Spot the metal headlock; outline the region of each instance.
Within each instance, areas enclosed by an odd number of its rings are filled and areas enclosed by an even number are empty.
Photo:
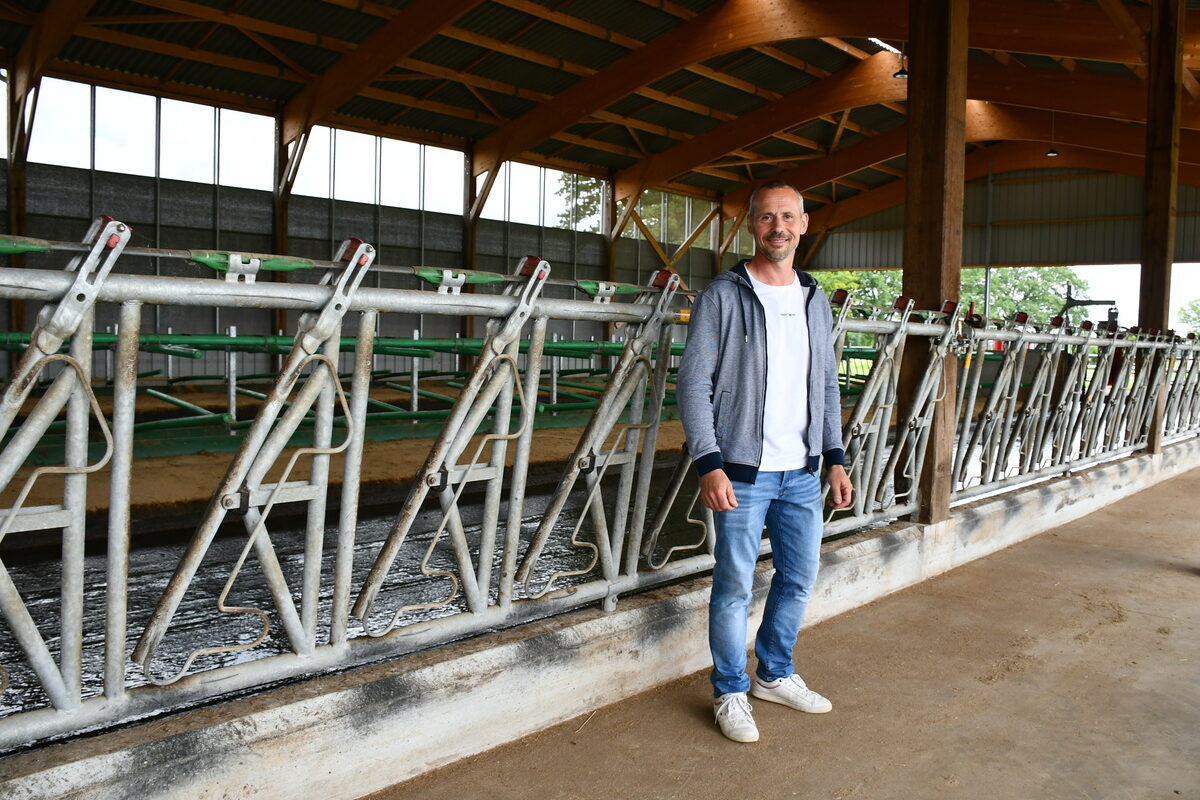
[[[678,277],[661,271],[648,286],[549,278],[546,262],[527,258],[514,276],[440,267],[378,267],[371,246],[349,240],[333,262],[267,254],[126,247],[128,232],[101,221],[82,244],[6,238],[9,249],[75,255],[70,271],[4,268],[0,296],[46,304],[33,331],[0,338],[7,349],[27,349],[0,403],[0,428],[9,431],[0,460],[5,485],[20,472],[35,481],[64,434],[54,418],[66,404],[65,486],[61,504],[26,508],[29,483],[0,514],[0,538],[37,530],[63,531],[61,599],[19,595],[45,591],[16,567],[1,565],[0,684],[11,683],[0,708],[0,749],[97,728],[281,681],[387,658],[592,604],[611,609],[622,595],[712,569],[712,513],[697,504],[690,458],[681,453],[666,480],[654,480],[656,440],[679,346]],[[834,346],[855,401],[846,425],[847,467],[856,482],[855,504],[826,521],[826,536],[855,530],[913,512],[933,412],[941,404],[957,401],[952,503],[1074,471],[1142,449],[1157,405],[1163,404],[1170,441],[1200,435],[1200,342],[1154,332],[1014,319],[1000,324],[968,315],[960,330],[956,309],[917,312],[907,299],[888,309],[865,308],[834,294]],[[229,467],[216,486],[165,590],[147,596],[146,573],[130,567],[131,488],[135,433],[177,430],[179,423],[246,432]],[[240,351],[282,357],[265,396],[237,385],[232,357],[225,376],[196,376],[238,395],[255,396],[258,415],[243,424],[163,391],[153,393],[188,418],[138,420],[137,391],[149,359]],[[356,541],[369,535],[358,518],[367,425],[398,425],[430,432],[426,462],[381,546]],[[172,309],[258,309],[301,312],[292,335],[252,337],[139,332],[146,305]],[[527,493],[537,416],[590,413],[551,495]],[[87,474],[107,461],[110,489],[102,580],[84,582],[83,546]],[[444,329],[467,317],[489,319],[484,339],[404,340],[377,336],[387,314],[440,316]],[[108,273],[119,255],[195,261],[217,272],[194,277]],[[623,341],[546,341],[550,324],[623,326]],[[93,353],[103,351],[113,392],[111,430],[89,388]],[[375,387],[420,396],[450,408],[406,409],[370,395]],[[324,269],[322,284],[254,280],[257,271]],[[95,302],[120,312],[116,335],[92,334]],[[417,368],[433,354],[474,359],[471,371]],[[245,532],[227,553],[213,538],[230,513]],[[282,535],[277,508],[293,504],[307,515],[294,534]],[[941,375],[952,352],[959,356],[958,395],[946,398]],[[361,286],[367,268],[386,270],[407,288]],[[337,377],[336,354],[354,349],[350,392]],[[907,357],[916,392],[898,403],[899,367]],[[126,636],[149,620],[132,656],[143,669],[128,670]],[[329,492],[341,491],[335,532],[324,520]],[[331,485],[329,456],[341,452],[341,490]],[[347,312],[360,315],[351,336],[340,336]],[[291,477],[303,461],[311,466],[307,481]],[[362,560],[364,546],[380,546],[371,564]],[[406,360],[380,372],[376,358]],[[566,287],[561,297],[544,296],[550,285]],[[57,651],[49,627],[62,630]]]
[[[605,579],[614,580],[620,571],[629,507],[629,492],[632,485],[646,399],[645,394],[652,372],[650,358],[679,285],[679,276],[665,269],[653,275],[646,290],[634,302],[654,309],[644,322],[627,331],[624,349],[618,359],[595,414],[584,429],[545,510],[522,561],[516,577],[530,597],[545,596],[559,579],[589,572],[599,562]],[[532,589],[533,571],[579,477],[583,475],[587,488],[586,501],[571,535],[571,544],[592,551],[592,559],[585,568],[555,571],[538,592]],[[641,461],[636,505],[640,516],[625,565],[626,572],[635,568],[640,546],[641,522],[644,518],[653,452],[652,443]],[[601,482],[610,467],[619,467],[617,498],[610,528],[602,497]],[[661,409],[665,370],[656,375],[655,403],[648,418],[657,420]],[[615,437],[611,448],[605,451],[604,445],[628,405],[629,421]],[[577,538],[587,514],[594,529],[594,541],[588,543]],[[660,349],[660,364],[668,355]]]
[[[351,612],[371,635],[382,636],[392,629],[405,611],[448,604],[462,587],[470,610],[480,612],[487,603],[507,442],[522,436],[531,425],[531,418],[524,414],[521,426],[515,434],[508,434],[514,387],[521,391],[522,409],[530,409],[535,395],[521,390],[516,358],[521,330],[530,319],[532,307],[550,273],[550,264],[536,256],[525,256],[517,267],[517,281],[505,285],[504,294],[518,301],[508,317],[489,319],[480,357],[454,405],[425,462],[415,478],[395,523],[374,562]],[[430,491],[437,491],[443,518],[419,567],[422,574],[449,579],[450,588],[445,597],[438,602],[403,605],[391,612],[390,621],[380,629],[372,629],[369,619],[381,588]],[[488,481],[478,563],[474,563],[457,504],[464,488],[474,481]],[[428,566],[434,547],[448,527],[459,571],[458,577],[444,570],[430,571]],[[458,461],[487,414],[494,410],[494,432],[479,443],[469,464],[459,466]],[[491,458],[485,467],[477,463],[486,444],[492,444]],[[544,324],[538,347],[544,342]]]
[[[332,358],[338,353],[341,321],[376,255],[374,247],[355,238],[344,242],[318,285],[333,291],[319,310],[305,312],[299,320],[293,348],[210,503],[190,543],[156,607],[132,655],[151,681],[161,684],[179,680],[197,657],[252,648],[264,640],[270,627],[267,614],[257,609],[226,606],[226,598],[252,547],[291,646],[299,654],[311,653],[315,647],[316,613],[321,581],[320,568],[328,478],[328,457],[345,449],[354,433],[354,422]],[[230,614],[249,614],[258,617],[261,627],[257,639],[244,643],[194,649],[174,675],[161,680],[152,672],[151,661],[227,513],[241,512],[249,538],[217,601],[218,612]],[[264,521],[279,502],[307,502],[308,519],[301,609],[297,609]],[[278,482],[263,483],[304,416],[314,407],[318,415],[314,446],[293,452]],[[333,400],[335,392],[349,425],[348,435],[341,445],[331,448]],[[289,483],[290,473],[301,456],[313,456],[310,480]],[[315,368],[296,390],[297,381],[309,365]],[[330,349],[328,354],[317,353],[323,347]]]
[[[106,466],[113,452],[113,436],[90,384],[90,336],[97,293],[131,237],[129,226],[107,217],[96,218],[84,239],[86,252],[70,259],[64,271],[75,273],[74,279],[57,301],[46,303],[39,312],[30,343],[0,401],[0,437],[7,434],[39,377],[50,364],[61,363],[65,366],[27,414],[21,425],[0,454],[0,490],[6,489],[40,438],[65,406],[67,410],[67,445],[65,465],[39,467],[28,476],[0,525],[0,542],[10,533],[61,529],[63,542],[62,571],[63,591],[59,635],[61,644],[58,664],[4,563],[0,559],[0,611],[55,709],[66,710],[77,708],[81,701],[83,631],[83,542],[86,507],[86,476]],[[25,509],[23,505],[37,480],[48,473],[65,475],[62,504]],[[105,451],[92,464],[87,463],[89,417],[94,417],[105,441]],[[66,338],[71,337],[70,355],[58,355]],[[8,674],[0,665],[0,688],[8,685]]]

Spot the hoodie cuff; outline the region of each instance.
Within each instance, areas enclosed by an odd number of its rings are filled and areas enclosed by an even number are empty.
[[[694,463],[698,476],[702,476],[715,470],[724,468],[724,463],[722,455],[720,451],[714,451],[695,459]]]
[[[824,451],[823,455],[826,468],[833,465],[845,466],[845,453],[843,448],[833,448],[828,450]]]

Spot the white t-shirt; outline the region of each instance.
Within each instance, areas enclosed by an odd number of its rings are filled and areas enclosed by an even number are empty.
[[[763,423],[764,442],[759,471],[781,471],[806,467],[808,454],[805,439],[808,422],[808,397],[809,340],[805,314],[805,293],[797,277],[788,286],[776,286],[765,284],[750,276],[752,286],[763,308],[766,324],[767,354],[767,382]]]

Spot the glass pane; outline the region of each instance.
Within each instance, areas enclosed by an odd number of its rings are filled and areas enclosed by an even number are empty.
[[[486,200],[481,215],[484,218],[503,221],[505,217],[504,211],[506,194],[508,189],[509,171],[509,163],[501,164],[499,173],[491,191]],[[480,175],[475,178],[477,192],[482,191],[486,176]]]
[[[160,174],[163,178],[189,181],[210,184],[214,183],[214,108],[209,106],[167,99],[162,99],[161,104],[161,153]]]
[[[90,110],[91,106],[90,89],[87,85],[50,78],[42,78],[28,155],[29,161],[89,169],[91,162],[90,151],[91,133]]]
[[[269,117],[226,109],[220,109],[220,145],[218,182],[224,185],[269,191],[273,189],[275,138],[274,120]]]
[[[361,133],[339,130],[335,134],[335,168],[334,195],[336,199],[375,204],[376,160],[376,137]]]
[[[463,177],[465,166],[464,154],[458,151],[425,145],[424,201],[426,210],[461,215],[463,211]]]
[[[548,168],[543,170],[543,178],[542,187],[544,200],[541,224],[545,227],[571,229],[571,219],[572,175]]]
[[[96,91],[95,169],[136,175],[153,176],[155,155],[155,99],[150,96],[99,87]]]
[[[381,142],[381,203],[390,206],[416,209],[420,207],[420,168],[421,148],[420,144],[385,138]]]
[[[532,165],[517,163],[510,163],[509,210],[509,221],[534,225],[539,224],[541,217],[540,211],[541,201],[541,168]]]
[[[330,197],[330,152],[331,130],[323,126],[314,126],[310,133],[293,188],[293,194],[325,198]]]
[[[596,178],[577,175],[576,186],[575,219],[576,230],[584,232],[600,232],[602,217],[601,212],[603,200],[603,180]]]

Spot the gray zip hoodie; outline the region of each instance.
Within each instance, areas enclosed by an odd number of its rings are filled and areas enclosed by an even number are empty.
[[[676,398],[684,426],[688,450],[700,475],[722,468],[731,480],[755,483],[763,447],[763,418],[768,367],[765,316],[746,271],[746,260],[718,276],[694,301],[686,346],[678,374]],[[832,342],[832,316],[828,300],[810,274],[796,270],[804,291],[810,353],[808,383],[808,424],[806,436],[809,470],[816,472],[823,454],[826,466],[844,463],[837,365]]]

